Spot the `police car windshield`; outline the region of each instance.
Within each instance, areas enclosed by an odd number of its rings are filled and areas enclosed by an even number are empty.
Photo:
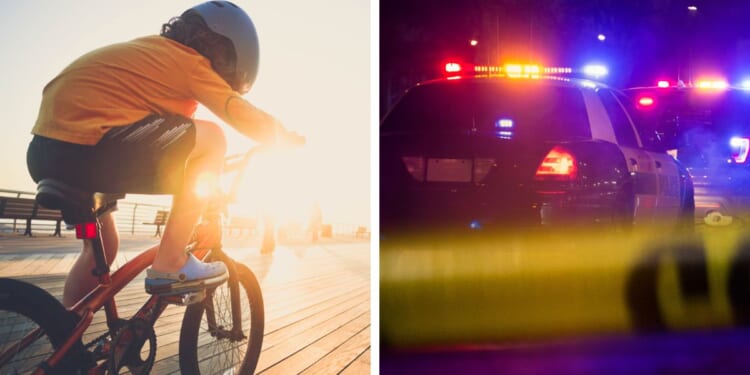
[[[384,120],[381,131],[385,133],[408,132],[433,132],[437,133],[474,131],[478,133],[501,135],[500,138],[545,141],[584,138],[590,138],[591,134],[585,106],[580,90],[574,87],[552,85],[526,80],[511,80],[503,82],[491,80],[458,80],[424,85],[413,88],[405,95]]]

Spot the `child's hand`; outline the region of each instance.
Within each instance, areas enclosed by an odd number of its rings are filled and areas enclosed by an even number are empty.
[[[296,147],[303,146],[306,142],[305,137],[293,131],[287,130],[279,120],[273,118],[273,126],[275,134],[275,144],[278,146]]]
[[[289,146],[301,146],[305,145],[306,141],[305,137],[295,132],[291,131],[287,131],[279,138],[279,144]]]

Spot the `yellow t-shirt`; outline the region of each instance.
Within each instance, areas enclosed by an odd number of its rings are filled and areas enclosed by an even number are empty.
[[[82,56],[67,67],[45,87],[38,117],[32,133],[50,138],[73,143],[89,145],[95,145],[110,128],[131,124],[151,114],[177,114],[192,118],[199,102],[219,117],[242,133],[260,142],[272,141],[274,137],[274,123],[272,117],[243,99],[211,68],[210,61],[191,48],[162,36],[147,36],[130,41],[100,48]]]

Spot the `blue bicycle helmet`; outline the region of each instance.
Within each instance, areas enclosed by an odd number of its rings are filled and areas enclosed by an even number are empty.
[[[257,76],[259,61],[259,43],[256,30],[252,21],[245,11],[230,1],[209,1],[196,6],[191,9],[200,15],[212,31],[229,39],[232,43],[235,50],[236,58],[235,64],[236,68],[235,75],[232,85],[235,90],[244,93],[250,90]]]

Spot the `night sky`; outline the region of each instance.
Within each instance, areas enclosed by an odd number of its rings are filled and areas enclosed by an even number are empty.
[[[544,65],[579,67],[590,62],[599,62],[609,66],[610,74],[604,82],[616,87],[651,85],[658,79],[691,81],[706,76],[726,78],[731,83],[750,78],[750,1],[619,0],[380,0],[380,69],[381,115],[387,110],[405,89],[420,81],[437,77],[442,62],[455,59],[472,63],[536,62]],[[470,39],[479,41],[476,47],[469,46]],[[607,37],[603,42],[596,38],[600,33]],[[688,10],[689,5],[695,6],[698,10]]]

